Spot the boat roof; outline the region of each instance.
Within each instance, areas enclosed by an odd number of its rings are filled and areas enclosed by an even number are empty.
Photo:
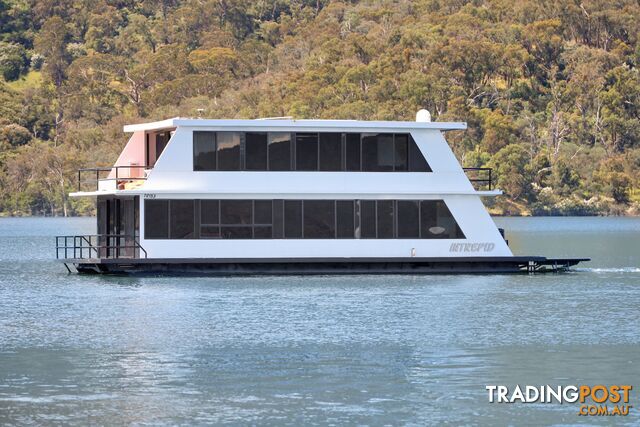
[[[124,132],[151,131],[181,127],[200,128],[216,128],[262,129],[295,128],[310,130],[327,129],[400,129],[408,130],[431,129],[444,131],[451,130],[465,130],[467,126],[466,122],[428,122],[406,121],[374,121],[297,119],[285,118],[238,120],[190,118],[176,117],[160,121],[128,125],[124,125]]]

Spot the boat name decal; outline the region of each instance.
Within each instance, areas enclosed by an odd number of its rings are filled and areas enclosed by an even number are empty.
[[[450,247],[450,252],[491,252],[495,247],[495,243],[452,243]]]

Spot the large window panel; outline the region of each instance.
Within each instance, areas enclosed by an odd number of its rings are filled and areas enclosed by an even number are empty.
[[[362,134],[362,146],[361,150],[362,154],[362,171],[379,171],[377,162],[378,156],[378,134]]]
[[[272,204],[273,204],[271,200],[254,200],[254,224],[268,225],[272,225]]]
[[[201,200],[200,205],[200,224],[211,224],[216,225],[220,223],[219,218],[219,200]]]
[[[340,171],[342,168],[342,134],[338,133],[320,133],[319,163],[320,167],[318,168],[322,171]]]
[[[362,141],[362,170],[379,172],[384,171],[393,171],[394,159],[394,155],[393,134],[363,134]]]
[[[194,238],[195,219],[194,212],[194,200],[170,200],[170,234],[169,238],[174,239],[189,239]]]
[[[345,154],[346,158],[345,161],[346,171],[361,171],[361,134],[352,134],[350,133],[345,135]]]
[[[317,239],[330,239],[335,238],[335,201],[331,200],[306,200],[304,203],[304,238]]]
[[[255,171],[264,171],[268,170],[268,141],[266,133],[253,133],[247,132],[245,138],[245,169]]]
[[[377,203],[377,238],[394,238],[394,204],[393,200],[378,200]]]
[[[169,239],[169,200],[145,200],[144,225],[145,223],[145,239]]]
[[[394,171],[394,143],[393,134],[378,134],[378,148],[377,152],[378,158],[378,168],[383,171]]]
[[[284,200],[273,200],[273,226],[272,235],[274,239],[283,238],[284,236]]]
[[[253,232],[253,238],[258,239],[272,239],[273,207],[273,200],[254,200],[254,210],[253,221],[254,225]]]
[[[269,170],[274,171],[286,171],[291,170],[291,133],[268,133],[269,144],[268,146],[269,166]]]
[[[420,222],[419,205],[418,201],[411,201],[401,200],[397,202],[397,238],[420,238]]]
[[[408,171],[408,163],[409,139],[407,134],[396,134],[394,137],[394,171]]]
[[[336,203],[337,238],[348,238],[353,239],[355,236],[354,232],[355,228],[354,219],[354,201],[350,200],[338,200]]]
[[[226,171],[240,170],[240,132],[217,132],[216,136],[217,146],[217,170]]]
[[[193,153],[194,157],[193,162],[193,171],[216,171],[216,132],[194,131],[193,134]]]
[[[302,201],[296,200],[284,200],[284,238],[302,238]]]
[[[359,202],[360,204],[360,238],[376,238],[376,202],[372,200],[363,200]]]
[[[422,238],[437,239],[464,239],[465,237],[457,222],[443,200],[426,200],[421,202],[421,226]]]
[[[252,225],[252,200],[220,200],[220,214],[221,224],[236,225]]]
[[[414,172],[433,172],[429,165],[424,156],[421,152],[415,141],[411,135],[409,135],[409,171]]]
[[[296,157],[296,170],[303,171],[318,171],[318,133],[296,133],[296,147],[295,151]]]

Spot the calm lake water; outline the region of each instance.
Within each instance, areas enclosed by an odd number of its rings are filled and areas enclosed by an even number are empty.
[[[594,258],[573,272],[564,274],[499,276],[409,276],[200,278],[158,277],[138,278],[67,275],[63,266],[54,262],[54,234],[94,233],[94,219],[0,219],[0,424],[111,424],[210,424],[214,423],[291,425],[316,424],[430,425],[443,423],[505,425],[640,424],[640,218],[497,218],[516,254]],[[485,388],[489,384],[632,384],[631,415],[619,418],[579,417],[577,404],[489,404]]]

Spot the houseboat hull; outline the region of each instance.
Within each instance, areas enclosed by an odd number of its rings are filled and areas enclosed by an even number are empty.
[[[425,275],[430,274],[498,274],[560,272],[566,270],[582,261],[589,261],[585,258],[563,258],[551,259],[543,257],[513,257],[408,258],[353,258],[257,259],[206,259],[202,258],[184,259],[91,259],[63,260],[70,272],[73,267],[78,273],[87,274],[147,275],[207,275],[216,276],[259,275],[344,275],[389,274]]]

